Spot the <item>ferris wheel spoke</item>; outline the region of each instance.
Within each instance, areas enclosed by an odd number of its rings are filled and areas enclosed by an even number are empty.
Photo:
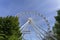
[[[23,26],[21,26],[20,30],[23,31],[24,26],[26,28],[29,22],[28,20]]]
[[[53,35],[49,33],[44,30],[49,36],[50,34],[50,38],[51,37],[55,40],[58,40],[53,36],[52,36]],[[33,22],[34,27],[44,36],[46,36],[41,32],[39,30],[39,28],[34,25],[34,24]],[[40,27],[40,29],[41,29],[41,28]],[[42,28],[42,30],[43,30],[43,29]]]
[[[41,25],[37,26],[39,25],[36,25],[37,27],[46,33],[49,33],[47,31],[43,29]]]
[[[49,33],[40,27],[38,27],[46,33],[46,34],[51,35],[49,36],[56,40],[55,36],[54,38],[53,35]],[[37,26],[38,26],[38,25],[37,24]]]
[[[37,32],[35,28],[35,32],[40,35],[36,37],[40,38],[39,39],[41,38],[42,40],[43,38],[40,33]]]
[[[52,36],[53,35],[49,33],[40,27],[40,29],[44,31],[45,33],[49,35],[54,39],[56,40],[56,38]],[[37,26],[38,26],[38,25],[37,24]]]
[[[37,33],[40,35],[40,38],[42,34],[45,38],[45,35],[41,32],[39,30],[37,27],[38,26],[35,26],[32,22],[32,25],[34,29],[36,32]],[[46,38],[46,40],[47,40],[47,39]]]
[[[39,35],[42,40],[44,38],[40,35],[46,36],[44,34],[40,32],[36,29],[34,28],[37,34],[39,34]]]
[[[37,33],[36,35],[38,38],[38,39],[42,40],[44,38],[42,36]]]
[[[34,28],[35,28],[40,32],[39,28],[34,24],[33,19],[31,23],[32,24]],[[41,31],[41,33],[42,33],[42,32]]]

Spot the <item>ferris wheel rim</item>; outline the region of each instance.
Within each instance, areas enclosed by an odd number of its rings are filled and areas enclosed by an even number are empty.
[[[46,23],[49,28],[48,28],[50,31],[50,26],[49,22],[43,14],[42,16],[42,14],[35,11],[34,10],[35,13],[34,14],[39,16],[43,18],[44,19]],[[17,16],[19,19],[19,16],[23,16],[23,15],[28,14],[29,14],[29,10],[28,12],[24,11],[25,12],[18,13],[14,16]],[[30,10],[30,12],[31,12],[31,11]],[[32,12],[32,14],[33,14],[33,13]],[[38,14],[37,15],[37,13],[38,13]],[[21,14],[22,14],[22,15],[21,15]]]
[[[42,14],[38,13],[38,15],[37,13],[34,15],[37,15],[43,18],[44,19],[46,23],[49,28],[48,29],[50,32],[50,26],[48,20],[47,21],[46,16],[45,18]],[[23,16],[24,15],[26,15],[26,13],[24,13],[21,15],[21,13],[15,16],[19,17],[19,15]]]

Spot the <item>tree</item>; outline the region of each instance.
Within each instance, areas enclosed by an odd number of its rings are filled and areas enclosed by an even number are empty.
[[[56,22],[53,28],[53,33],[54,31],[55,37],[58,39],[56,40],[60,40],[60,10],[57,11],[58,15],[55,17],[56,21]]]
[[[19,24],[18,17],[10,16],[6,16],[8,17],[0,17],[0,40],[19,40],[19,37],[21,37],[22,34],[20,30]],[[21,40],[22,40],[22,38],[20,39]]]

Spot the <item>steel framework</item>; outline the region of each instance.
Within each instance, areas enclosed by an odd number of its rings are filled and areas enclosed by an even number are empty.
[[[45,17],[41,14],[36,12],[22,12],[16,15],[17,16],[21,18],[24,18],[22,19],[23,20],[23,19],[26,20],[25,18],[26,18],[26,16],[27,16],[27,21],[21,27],[20,29],[23,34],[22,35],[20,38],[23,37],[23,40],[28,40],[24,38],[24,36],[25,34],[30,34],[30,31],[25,29],[28,27],[27,25],[29,25],[29,24],[33,26],[31,26],[34,30],[37,35],[36,36],[39,40],[50,40],[47,37],[50,37],[53,38],[54,40],[58,40],[53,36],[53,34],[50,33],[50,26],[48,21],[45,16]],[[45,29],[44,30],[42,25],[37,25],[37,24],[35,24],[35,21],[33,20],[33,18],[32,18],[34,15],[35,19],[39,20],[37,18],[41,17],[42,19],[40,19],[41,20],[43,19],[44,20],[43,23],[46,22],[46,24],[48,27],[47,27],[47,31]],[[30,38],[30,40],[33,40]],[[46,36],[46,34],[48,35]],[[41,21],[38,21],[41,22]],[[42,31],[39,30],[42,30]],[[27,14],[29,14],[27,15]],[[31,16],[31,15],[33,15]],[[36,15],[38,15],[36,16]],[[36,17],[38,17],[36,18]],[[42,32],[42,31],[44,31]],[[29,16],[30,15],[30,16]],[[19,20],[20,21],[20,20]],[[21,23],[20,23],[21,24]]]

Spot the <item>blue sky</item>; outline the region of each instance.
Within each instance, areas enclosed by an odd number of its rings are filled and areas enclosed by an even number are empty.
[[[55,22],[54,16],[58,15],[57,14],[57,12],[56,11],[60,9],[60,0],[0,0],[0,16],[5,17],[3,16],[13,15],[13,16],[17,14],[18,13],[20,13],[22,11],[35,11],[39,12],[45,16],[48,20],[51,26],[53,26],[53,25]]]
[[[45,14],[48,15],[54,15],[56,14],[51,12],[55,12],[60,6],[59,5],[59,0],[52,0],[54,1],[50,0],[46,1],[48,0],[0,0],[0,16],[14,15],[20,12],[21,11],[33,11],[34,10],[44,14],[45,16]],[[59,6],[59,7],[58,8],[58,6]],[[4,14],[5,15],[3,15],[3,14]]]
[[[39,12],[45,16],[49,21],[51,25],[53,25],[53,23],[55,23],[53,21],[54,21],[54,17],[57,13],[55,12],[60,9],[60,0],[0,0],[0,16],[6,16],[11,15],[15,15],[20,12],[23,11],[35,11]],[[52,22],[53,22],[52,23],[51,23]]]

